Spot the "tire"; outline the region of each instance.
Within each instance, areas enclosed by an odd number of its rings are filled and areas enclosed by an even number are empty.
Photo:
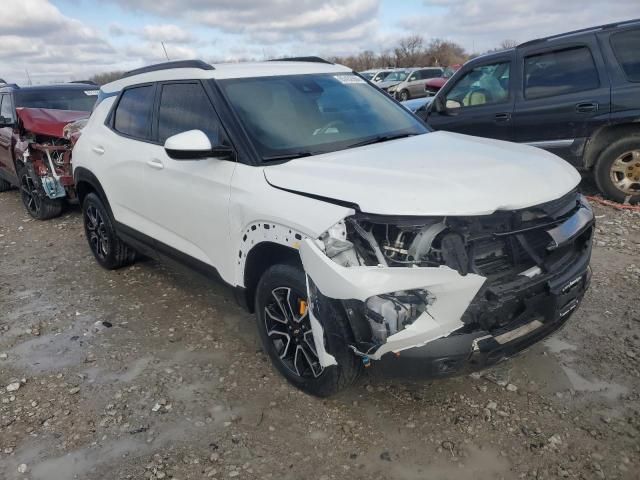
[[[0,179],[0,192],[2,192],[10,190],[13,186],[12,184],[5,180],[1,178]]]
[[[411,98],[410,94],[408,90],[403,90],[399,92],[399,100],[402,102],[409,100]]]
[[[85,234],[91,250],[97,262],[104,268],[110,270],[120,268],[132,264],[136,258],[136,254],[135,250],[128,246],[118,237],[112,222],[108,211],[99,197],[94,193],[89,193],[84,199],[82,207],[83,219]]]
[[[318,362],[310,326],[308,310],[303,314],[299,315],[300,301],[307,301],[306,280],[304,272],[299,265],[279,264],[271,267],[265,272],[258,283],[255,299],[257,327],[264,349],[279,372],[293,385],[307,393],[320,397],[328,397],[349,386],[354,383],[362,369],[362,363],[347,347],[352,334],[345,315],[333,304],[327,310],[329,314],[323,319],[326,351],[335,357],[337,364],[322,368]],[[286,309],[287,303],[291,308]]]
[[[24,164],[19,164],[17,170],[18,176],[20,183],[20,192],[22,201],[28,213],[34,218],[40,220],[47,220],[58,216],[62,213],[63,207],[63,199],[50,199],[43,190],[39,180],[34,181],[27,168]]]
[[[595,165],[594,174],[596,183],[601,192],[611,199],[623,203],[628,199],[630,203],[640,203],[640,135],[633,135],[616,140],[602,152]]]

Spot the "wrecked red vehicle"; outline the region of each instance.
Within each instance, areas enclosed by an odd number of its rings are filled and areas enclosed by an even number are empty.
[[[21,87],[10,85],[0,87],[0,192],[18,186],[25,207],[31,216],[42,220],[52,218],[61,214],[65,201],[76,198],[71,165],[71,150],[90,114],[98,94],[97,86],[89,84],[62,84],[56,85]]]
[[[425,84],[425,90],[427,97],[434,96],[444,85],[448,80],[455,72],[461,68],[462,64],[456,64],[448,67],[444,70],[444,74],[440,77],[427,80]]]

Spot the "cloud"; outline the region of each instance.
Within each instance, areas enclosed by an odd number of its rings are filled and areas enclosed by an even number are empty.
[[[213,28],[228,34],[247,34],[250,39],[257,42],[275,43],[303,41],[323,41],[333,42],[342,41],[341,36],[344,31],[352,32],[347,36],[350,41],[356,40],[363,41],[373,33],[364,29],[362,25],[370,25],[377,17],[380,0],[280,0],[273,2],[258,0],[110,0],[120,5],[123,9],[155,14],[164,18],[180,18],[191,23]]]
[[[141,36],[145,39],[152,42],[169,42],[175,44],[186,44],[194,42],[194,36],[177,25],[171,24],[163,24],[161,25],[148,25],[143,28]]]
[[[613,2],[586,2],[582,0],[529,0],[525,1],[503,0],[424,0],[423,4],[431,14],[423,14],[401,20],[398,26],[405,31],[418,32],[427,37],[440,37],[460,43],[470,50],[482,51],[497,47],[502,40],[509,39],[521,42],[553,34],[561,33],[576,29],[640,17],[640,5],[637,0],[617,0]]]

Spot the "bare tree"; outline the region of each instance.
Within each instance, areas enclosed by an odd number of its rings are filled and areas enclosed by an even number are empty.
[[[400,67],[406,67],[417,66],[423,52],[424,38],[418,34],[414,34],[401,39],[398,45],[394,50],[396,65]]]
[[[512,39],[506,39],[501,42],[499,46],[500,50],[504,50],[513,48],[517,46],[518,42]]]
[[[110,72],[105,72],[93,75],[88,79],[99,85],[103,85],[118,79],[122,77],[123,71],[112,71]]]
[[[438,66],[446,66],[463,63],[469,58],[463,47],[453,42],[436,38],[431,40],[426,51],[427,64]]]

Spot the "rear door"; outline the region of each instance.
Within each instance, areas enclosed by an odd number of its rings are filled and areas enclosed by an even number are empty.
[[[13,159],[13,126],[0,127],[0,173],[5,180],[16,181],[16,174]],[[0,115],[3,120],[3,124],[7,121],[12,124],[15,120],[15,111],[10,93],[5,93],[0,95]]]
[[[447,107],[441,112],[430,107],[427,122],[437,130],[444,130],[503,140],[513,140],[512,117],[514,102],[512,73],[513,53],[467,65],[439,91],[438,96]]]
[[[518,49],[518,77],[519,87],[516,97],[514,117],[515,141],[544,148],[559,155],[576,166],[581,166],[583,150],[590,133],[609,122],[611,104],[609,80],[595,34],[588,34],[578,38],[572,37],[553,41],[552,45],[536,43]]]

